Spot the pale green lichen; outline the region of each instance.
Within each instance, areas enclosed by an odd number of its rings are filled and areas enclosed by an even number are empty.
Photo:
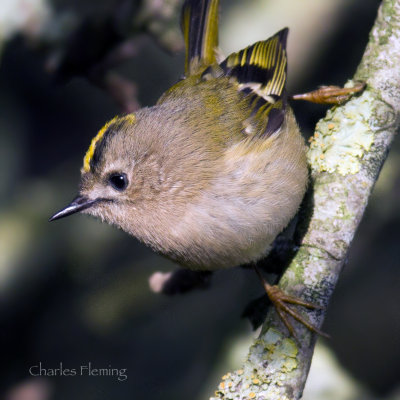
[[[287,375],[298,368],[298,347],[293,339],[284,337],[282,333],[275,328],[270,328],[264,333],[262,333],[251,348],[247,360],[244,365],[243,369],[228,374],[222,377],[222,381],[219,385],[218,389],[212,399],[228,399],[232,400],[257,398],[258,400],[275,399],[286,400],[284,384],[287,379]]]
[[[289,287],[292,287],[296,285],[300,282],[306,286],[313,287],[319,282],[324,271],[322,265],[320,263],[321,259],[325,259],[328,255],[316,247],[310,249],[309,246],[300,248],[296,256],[294,263],[281,279],[280,286],[284,290]],[[305,269],[305,267],[310,265],[314,267]]]
[[[326,171],[331,173],[336,172],[342,175],[355,174],[360,170],[361,160],[365,152],[370,150],[374,137],[370,124],[372,116],[374,98],[370,92],[366,91],[360,96],[353,99],[343,106],[328,111],[326,117],[317,124],[314,136],[310,140],[310,145],[308,153],[308,160],[313,170],[319,172]]]

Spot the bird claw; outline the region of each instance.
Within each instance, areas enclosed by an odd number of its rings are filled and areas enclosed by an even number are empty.
[[[289,307],[287,303],[291,304],[298,305],[305,307],[309,309],[319,309],[323,311],[324,307],[311,303],[303,301],[299,298],[285,294],[278,286],[273,286],[269,285],[266,287],[266,291],[271,301],[274,305],[280,317],[292,336],[298,339],[296,335],[295,331],[292,325],[287,316],[288,314],[308,328],[311,331],[325,337],[329,338],[329,335],[328,335],[313,325],[305,318],[300,314]]]
[[[292,100],[303,100],[319,104],[332,105],[338,105],[342,104],[347,101],[355,94],[362,91],[365,88],[366,84],[365,82],[356,81],[353,87],[346,88],[337,86],[321,86],[319,89],[309,92],[292,96]]]
[[[277,285],[271,285],[265,280],[256,266],[255,269],[262,282],[266,292],[270,300],[274,306],[280,318],[292,336],[299,342],[298,338],[292,324],[288,318],[288,314],[296,320],[301,323],[311,331],[329,339],[331,337],[325,333],[311,323],[299,313],[291,308],[288,304],[299,305],[311,309],[325,310],[325,307],[307,302],[297,297],[288,295],[281,290]]]

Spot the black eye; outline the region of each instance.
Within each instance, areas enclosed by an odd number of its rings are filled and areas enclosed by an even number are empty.
[[[115,173],[111,175],[110,176],[108,180],[111,186],[115,189],[119,191],[122,191],[126,189],[128,185],[128,180],[126,174],[122,173]]]

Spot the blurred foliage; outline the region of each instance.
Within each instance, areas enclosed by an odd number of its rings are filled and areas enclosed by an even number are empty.
[[[150,293],[147,282],[151,272],[172,270],[175,266],[119,231],[90,218],[79,215],[48,225],[47,217],[75,196],[83,155],[91,138],[107,119],[129,107],[154,104],[160,94],[177,80],[183,71],[183,54],[170,55],[183,46],[178,34],[177,1],[73,1],[7,0],[0,3],[0,39],[2,51],[0,65],[0,318],[1,371],[0,390],[13,400],[141,398],[171,400],[206,397],[219,380],[219,375],[237,364],[246,351],[248,338],[252,335],[248,322],[239,318],[248,301],[262,295],[262,288],[252,271],[237,269],[216,273],[209,289],[173,297],[166,297]],[[305,394],[308,400],[334,398],[340,400],[399,398],[400,343],[399,241],[400,237],[399,144],[395,143],[378,183],[350,254],[348,263],[333,298],[325,328],[333,337],[322,351],[322,364],[316,359]],[[223,0],[222,5],[221,47],[229,51],[266,37],[287,24],[292,29],[289,41],[290,89],[292,93],[312,89],[321,84],[343,84],[353,73],[364,49],[379,0],[308,0],[303,2],[258,0],[234,1]],[[79,376],[32,379],[28,368],[40,362],[47,368],[57,368],[61,361],[65,368],[76,368],[89,362],[98,368],[127,368],[128,380],[121,382],[114,377]],[[308,135],[327,108],[308,104],[294,104],[295,111],[304,133]],[[94,40],[99,50],[87,53]],[[128,91],[121,97],[114,92],[127,87]],[[322,391],[315,390],[316,381],[321,383]],[[331,392],[331,397],[322,397],[325,389]],[[24,19],[18,10],[23,2]],[[22,18],[9,19],[14,12]],[[328,383],[337,382],[338,391]]]

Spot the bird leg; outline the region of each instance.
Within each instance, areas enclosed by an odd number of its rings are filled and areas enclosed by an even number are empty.
[[[165,273],[161,272],[154,272],[149,279],[149,285],[151,290],[156,293],[161,293],[168,295],[182,294],[195,289],[205,289],[209,287],[211,279],[212,272],[208,271],[194,271],[187,269],[180,268],[177,270]]]
[[[349,100],[352,95],[361,91],[365,88],[366,84],[367,83],[358,81],[354,83],[354,87],[344,88],[346,87],[332,86],[322,86],[318,89],[313,91],[301,94],[293,95],[291,98],[294,100],[303,100],[308,101],[313,103],[329,105],[339,105]]]
[[[311,309],[321,309],[325,308],[315,304],[306,302],[297,297],[285,294],[277,285],[271,285],[265,280],[257,266],[253,266],[261,281],[270,300],[273,304],[279,316],[289,331],[291,335],[297,339],[294,328],[288,318],[287,314],[291,315],[292,317],[305,326],[311,331],[328,338],[329,336],[313,325],[306,319],[287,305],[286,303],[302,306]]]

